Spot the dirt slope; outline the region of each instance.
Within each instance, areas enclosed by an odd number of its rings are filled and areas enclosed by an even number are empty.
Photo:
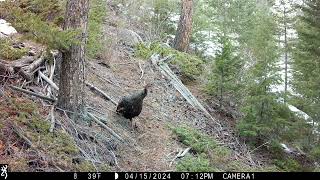
[[[118,37],[119,28],[114,27],[115,21],[120,21],[115,13],[111,11],[113,19],[107,19],[104,36],[105,40],[109,42],[103,57],[97,61],[90,61],[88,64],[88,82],[99,88],[108,94],[114,100],[118,102],[121,97],[128,94],[141,89],[145,83],[152,82],[154,85],[145,100],[143,110],[140,116],[134,119],[137,125],[137,129],[135,130],[128,126],[128,121],[120,117],[114,112],[116,107],[111,101],[107,101],[93,93],[88,88],[88,101],[89,105],[104,113],[108,119],[108,125],[135,147],[133,148],[125,145],[121,145],[117,155],[118,162],[121,170],[132,171],[161,171],[174,170],[175,166],[169,167],[170,162],[180,148],[184,148],[180,143],[175,140],[170,129],[168,128],[168,124],[175,126],[183,124],[199,129],[220,141],[222,145],[226,146],[233,150],[234,159],[243,159],[247,164],[252,165],[261,164],[254,158],[253,158],[244,145],[238,141],[228,123],[221,123],[224,127],[222,131],[215,131],[213,122],[200,111],[189,105],[170,83],[170,81],[166,79],[147,61],[135,58],[131,48],[116,42],[121,37]],[[193,87],[192,90],[201,97],[201,92]],[[140,69],[143,69],[144,75]],[[116,171],[119,168],[114,167]]]

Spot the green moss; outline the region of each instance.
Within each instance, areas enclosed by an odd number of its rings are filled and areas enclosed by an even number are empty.
[[[218,171],[215,169],[211,166],[209,161],[205,156],[201,155],[195,157],[190,155],[188,155],[185,157],[180,161],[178,163],[176,167],[176,170],[180,172],[213,172]]]
[[[80,163],[75,165],[76,171],[85,172],[95,172],[96,170],[92,163],[88,161],[83,161]],[[107,172],[111,171],[110,167],[107,165],[99,165],[98,167],[97,165],[97,170],[98,168],[100,172]]]
[[[70,169],[74,169],[76,165],[72,163],[72,158],[79,155],[79,151],[73,139],[65,132],[60,129],[55,129],[54,133],[49,133],[50,122],[46,121],[41,115],[37,105],[33,101],[22,98],[10,97],[4,104],[0,105],[0,113],[4,112],[8,112],[7,117],[1,116],[0,119],[0,124],[5,121],[9,119],[22,129],[24,134],[33,144],[32,148],[36,148],[39,152],[43,153],[53,161],[54,161],[57,166],[66,168]]]

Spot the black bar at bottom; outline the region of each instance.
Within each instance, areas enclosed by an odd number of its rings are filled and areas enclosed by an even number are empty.
[[[122,180],[162,180],[223,180],[265,180],[283,179],[287,178],[291,179],[295,178],[308,180],[311,179],[320,179],[320,173],[314,172],[294,172],[290,173],[282,172],[221,172],[201,172],[197,173],[181,172],[116,172],[118,173],[112,172],[51,172],[8,172],[6,180],[16,179],[45,180],[53,179],[58,180],[117,180],[115,179]],[[4,173],[1,173],[0,180],[5,178]]]

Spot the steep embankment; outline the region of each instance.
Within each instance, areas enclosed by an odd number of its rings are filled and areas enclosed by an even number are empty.
[[[144,102],[144,107],[141,115],[135,119],[138,127],[137,130],[133,130],[127,125],[127,121],[115,114],[115,104],[110,101],[106,101],[88,91],[88,101],[90,105],[105,113],[110,121],[109,123],[115,131],[125,138],[137,148],[132,149],[122,145],[118,155],[119,166],[123,170],[131,170],[140,171],[151,170],[156,171],[175,170],[175,166],[170,164],[173,159],[181,148],[187,148],[176,137],[168,127],[168,125],[175,127],[183,125],[199,130],[204,133],[217,140],[221,146],[227,147],[231,152],[228,160],[238,160],[247,166],[262,167],[263,160],[255,158],[249,151],[244,144],[239,142],[230,124],[222,119],[222,130],[216,130],[216,124],[201,111],[191,106],[186,101],[164,76],[148,61],[135,58],[132,47],[124,45],[123,29],[115,25],[120,21],[125,22],[126,20],[117,16],[115,12],[109,9],[109,17],[106,21],[104,38],[108,41],[108,45],[102,58],[98,61],[90,61],[88,68],[88,81],[108,94],[116,103],[122,96],[131,92],[142,88],[145,82],[152,82],[154,85]],[[200,97],[202,96],[199,88],[191,88]],[[220,117],[213,112],[215,118]]]
[[[7,113],[2,122],[5,131],[1,133],[0,146],[1,153],[0,160],[5,159],[7,163],[17,161],[14,155],[20,152],[23,169],[31,171],[43,171],[108,170],[137,171],[177,171],[177,162],[183,161],[177,157],[178,153],[191,147],[189,153],[194,156],[187,155],[182,158],[187,160],[179,165],[178,170],[200,170],[204,171],[215,170],[219,171],[262,170],[265,164],[263,160],[254,156],[243,143],[239,142],[230,124],[226,121],[224,116],[220,116],[214,111],[208,110],[214,118],[222,125],[222,129],[216,128],[216,124],[202,111],[192,107],[174,87],[168,79],[162,75],[156,67],[148,60],[139,59],[134,56],[134,50],[130,44],[142,41],[132,30],[139,30],[139,25],[132,26],[124,16],[119,16],[110,8],[105,23],[103,38],[106,43],[104,51],[100,58],[88,61],[87,68],[87,82],[98,88],[110,97],[112,101],[105,99],[87,87],[87,104],[95,114],[105,120],[105,124],[109,127],[125,141],[119,142],[106,130],[96,124],[80,122],[75,123],[66,117],[66,111],[52,113],[47,103],[34,98],[35,104],[22,98],[22,94],[10,91],[7,87],[5,97],[0,97],[1,102],[5,102],[15,110],[1,106],[0,111]],[[137,129],[133,129],[128,125],[128,121],[115,113],[116,104],[122,96],[142,88],[144,84],[152,81],[153,86],[145,100],[142,114],[134,120],[137,125]],[[21,108],[17,107],[20,101],[27,101],[35,106],[21,113]],[[205,106],[205,98],[198,87],[194,86],[190,89],[196,94]],[[11,121],[18,127],[25,127],[23,132],[15,133],[11,130],[12,125]],[[50,119],[55,119],[56,124],[54,133],[49,133]],[[41,91],[43,88],[33,85],[27,88]],[[60,135],[67,139],[67,143],[59,141]],[[10,103],[13,97],[19,100],[17,104]],[[31,124],[28,120],[36,116],[35,122]],[[9,132],[13,139],[5,139]],[[55,158],[54,154],[59,154],[59,163]],[[106,169],[98,165],[106,165],[111,166]],[[13,80],[9,83],[20,84]],[[37,86],[45,86],[43,82]],[[24,145],[30,140],[28,147]],[[62,148],[68,146],[68,151]],[[51,147],[49,151],[44,147]],[[36,152],[36,156],[29,156]],[[15,169],[20,169],[18,164]],[[38,123],[43,124],[40,128]],[[64,136],[68,133],[68,137]]]

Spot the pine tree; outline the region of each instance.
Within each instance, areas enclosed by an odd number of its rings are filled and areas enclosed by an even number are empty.
[[[188,51],[190,39],[192,31],[192,25],[193,5],[193,0],[181,0],[181,13],[179,22],[176,34],[174,41],[174,48],[178,50],[183,52],[187,52]]]
[[[301,95],[296,97],[304,104],[300,104],[300,108],[310,116],[315,122],[320,122],[320,47],[320,4],[320,0],[309,0],[305,2],[305,6],[301,7],[302,11],[302,15],[300,16],[297,30],[298,34],[298,38],[294,52],[294,58],[293,67],[294,71],[293,75],[294,79],[293,81],[294,91]]]
[[[60,87],[58,99],[58,106],[61,108],[78,113],[83,113],[85,106],[85,94],[84,90],[85,82],[85,54],[87,39],[86,37],[87,33],[88,16],[89,8],[89,0],[67,0],[66,13],[64,28],[66,30],[73,29],[80,29],[82,32],[78,38],[79,42],[80,43],[74,44],[70,47],[70,50],[62,53],[63,59],[61,66],[60,81],[59,87]]]
[[[239,90],[239,73],[242,65],[239,58],[235,56],[233,48],[230,41],[227,37],[222,37],[220,41],[222,45],[222,49],[220,53],[218,53],[214,61],[209,80],[207,87],[209,94],[217,96],[219,100],[219,106],[221,107],[223,102],[228,96],[231,100],[236,98],[237,90]]]
[[[284,86],[283,95],[284,102],[287,102],[287,98],[289,94],[288,89],[290,86],[290,82],[289,77],[291,69],[291,53],[289,52],[291,47],[292,42],[294,38],[291,32],[294,32],[293,24],[294,24],[296,11],[294,3],[292,0],[279,0],[274,6],[274,7],[276,11],[276,18],[278,23],[278,27],[279,47],[281,50],[281,59],[280,64],[282,65],[283,63],[283,72],[284,70],[283,77],[284,81],[283,88]]]
[[[254,27],[251,32],[253,37],[247,42],[251,60],[246,64],[249,66],[246,78],[246,84],[247,82],[245,101],[242,109],[244,116],[237,126],[241,135],[248,138],[252,138],[258,141],[258,142],[267,140],[276,137],[284,126],[285,122],[285,118],[283,118],[281,110],[283,109],[282,105],[277,102],[278,96],[277,94],[271,91],[271,87],[279,83],[279,78],[277,65],[278,55],[275,37],[276,25],[271,14],[267,8],[263,8],[258,9],[254,17]]]

